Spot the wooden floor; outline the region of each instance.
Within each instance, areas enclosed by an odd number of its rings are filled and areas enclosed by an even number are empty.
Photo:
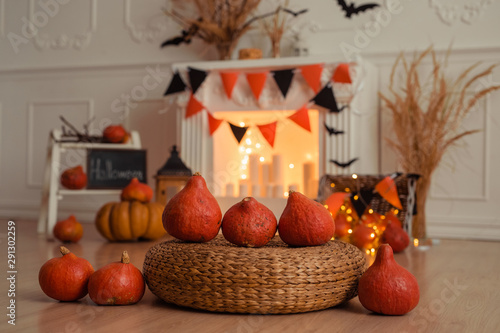
[[[376,315],[364,309],[356,298],[341,306],[316,312],[288,315],[245,315],[210,313],[167,304],[158,299],[148,290],[140,303],[130,306],[96,306],[88,296],[78,302],[61,303],[47,297],[41,290],[38,283],[38,270],[47,259],[58,255],[59,243],[47,241],[44,237],[36,234],[35,222],[16,221],[16,252],[15,297],[8,297],[10,285],[5,277],[9,277],[7,262],[7,221],[2,219],[0,232],[2,276],[0,286],[1,332],[219,332],[397,332],[500,332],[500,242],[444,240],[426,250],[411,248],[396,256],[396,260],[415,275],[419,283],[421,293],[420,304],[409,314],[395,317]],[[86,258],[97,269],[110,262],[119,260],[122,250],[127,250],[134,265],[141,269],[145,253],[153,243],[109,243],[99,236],[92,224],[84,224],[85,232],[83,239],[77,244],[68,244],[68,248],[78,256]],[[8,324],[8,307],[11,299],[15,299],[15,327]]]

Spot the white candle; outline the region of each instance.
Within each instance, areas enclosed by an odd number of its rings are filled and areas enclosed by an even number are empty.
[[[309,182],[309,187],[311,192],[310,197],[311,198],[317,198],[318,195],[319,181],[318,179],[310,179]]]
[[[283,158],[283,156],[281,155],[273,155],[272,158],[272,173],[273,182],[278,185],[282,185],[284,182]]]
[[[239,196],[242,197],[247,197],[249,193],[248,184],[245,182],[240,182],[239,187]]]
[[[264,186],[270,182],[270,164],[268,163],[262,163],[261,166],[261,180],[260,184]]]
[[[273,192],[274,188],[273,184],[268,184],[266,185],[265,186],[265,197],[270,198],[274,197],[273,196]]]
[[[226,186],[226,194],[225,192],[226,197],[234,197],[235,187],[234,189],[234,184],[232,183],[227,183]]]
[[[252,184],[251,187],[251,195],[254,197],[260,197],[261,195],[261,186],[258,184]]]
[[[295,184],[291,184],[290,183],[288,192],[293,191],[297,192],[299,189],[299,188],[298,184],[293,183]]]
[[[274,185],[273,193],[273,197],[276,198],[282,198],[284,195],[284,186],[282,185]]]
[[[249,178],[250,184],[258,184],[259,182],[259,156],[256,154],[253,154],[249,155],[248,167],[249,173]]]
[[[309,197],[313,197],[314,195],[313,190],[310,185],[311,185],[311,180],[314,179],[315,173],[315,166],[313,162],[307,162],[303,164],[303,177],[304,195],[308,196]]]

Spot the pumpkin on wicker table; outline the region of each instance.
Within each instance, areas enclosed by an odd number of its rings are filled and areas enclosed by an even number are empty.
[[[97,213],[95,221],[96,227],[100,234],[110,241],[130,241],[138,239],[154,240],[160,238],[166,233],[163,227],[162,220],[162,215],[164,206],[156,202],[148,202],[151,198],[149,193],[153,190],[144,187],[148,185],[140,183],[135,179],[128,186],[123,189],[120,202],[110,202],[101,207]]]

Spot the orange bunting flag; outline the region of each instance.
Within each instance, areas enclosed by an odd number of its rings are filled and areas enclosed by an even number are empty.
[[[261,93],[267,80],[268,72],[260,72],[258,73],[247,73],[246,76],[248,82],[255,98],[258,102]]]
[[[382,180],[375,186],[375,190],[387,201],[392,205],[398,209],[402,209],[402,205],[399,198],[396,185],[395,184],[394,179],[388,176]]]
[[[272,148],[274,145],[275,136],[276,132],[277,122],[276,120],[275,122],[263,125],[256,125],[259,129],[263,136],[270,145]]]
[[[302,75],[308,84],[312,89],[316,94],[319,90],[321,82],[321,76],[323,69],[323,64],[312,64],[314,65],[309,65],[300,67]]]
[[[238,78],[240,73],[238,72],[220,72],[220,74],[225,91],[228,98],[231,99],[233,90]]]
[[[214,117],[213,117],[211,113],[207,111],[206,114],[207,112],[209,127],[209,132],[210,136],[212,136],[214,132],[218,129],[220,125],[223,121],[222,119],[217,119]]]
[[[298,110],[294,113],[288,117],[290,119],[303,128],[310,132],[311,132],[310,122],[309,119],[308,109],[305,104]]]
[[[347,197],[349,197],[349,193],[341,192],[336,192],[334,193],[333,193],[326,199],[325,204],[332,215],[333,219],[336,216],[339,210],[344,203]]]
[[[340,63],[336,68],[332,77],[332,80],[337,83],[352,83],[352,82],[349,69],[349,64],[347,63]]]
[[[193,94],[191,94],[189,101],[186,107],[186,111],[185,116],[186,119],[196,114],[204,109],[204,106],[195,98]]]

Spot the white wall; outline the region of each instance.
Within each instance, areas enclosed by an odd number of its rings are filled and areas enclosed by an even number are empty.
[[[170,78],[169,63],[216,59],[214,49],[196,40],[192,45],[159,49],[159,43],[180,31],[177,26],[164,17],[160,8],[171,6],[167,0],[136,1],[132,0],[0,0],[0,217],[15,218],[35,218],[38,213],[42,176],[49,130],[62,125],[57,118],[61,113],[75,124],[81,124],[95,115],[94,130],[99,131],[109,122],[120,122],[124,111],[130,109],[129,128],[140,131],[149,155],[149,175],[154,174],[167,158],[169,147],[176,142],[175,115],[166,112],[162,95]],[[367,12],[347,20],[333,0],[314,0],[309,2],[309,13],[297,19],[294,27],[301,31],[312,55],[332,55],[332,59],[341,61],[358,53],[379,68],[381,88],[385,86],[390,68],[399,51],[421,50],[433,43],[437,49],[445,49],[453,41],[452,69],[462,68],[478,60],[497,63],[500,58],[499,19],[500,1],[491,0],[373,1],[382,5],[383,12]],[[467,121],[467,126],[483,129],[481,133],[466,139],[446,157],[436,175],[428,209],[429,233],[436,237],[458,237],[500,239],[500,211],[495,200],[500,197],[500,153],[496,144],[500,139],[500,117],[494,106],[500,102],[500,93],[489,97]],[[91,222],[96,208],[109,198],[87,198],[83,200],[65,200],[61,203],[60,218],[72,213],[81,214],[82,218]],[[380,172],[390,172],[397,168],[397,163],[381,138],[373,138],[381,141]],[[240,46],[260,46],[269,54],[269,44],[257,28],[241,41]],[[83,163],[83,156],[69,155],[64,158],[68,164]],[[26,22],[31,19],[37,26],[37,33],[26,34]],[[381,112],[381,137],[387,129],[386,115]],[[500,82],[500,74],[497,69],[489,82]],[[294,9],[302,8],[304,2],[296,0],[291,2]],[[284,54],[291,42],[290,37],[284,41]]]

